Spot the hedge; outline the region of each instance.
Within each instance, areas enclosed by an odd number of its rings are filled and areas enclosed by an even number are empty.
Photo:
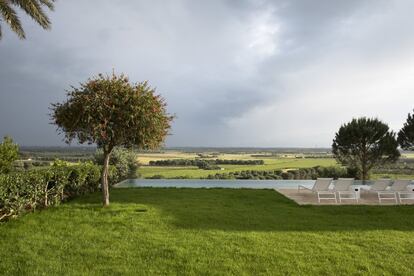
[[[91,163],[84,163],[77,165],[68,165],[63,162],[58,162],[48,168],[23,172],[15,172],[7,174],[0,174],[0,221],[9,219],[17,216],[25,212],[60,204],[60,202],[70,199],[76,196],[93,192],[99,190],[100,178],[100,167]]]

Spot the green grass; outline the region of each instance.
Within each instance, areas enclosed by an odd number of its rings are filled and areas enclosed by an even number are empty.
[[[270,159],[265,159],[261,158],[265,161],[265,165],[219,165],[226,170],[205,170],[194,167],[165,167],[147,166],[143,166],[138,169],[138,173],[144,178],[150,177],[156,175],[162,175],[167,178],[172,178],[182,176],[193,178],[207,177],[209,174],[226,173],[247,170],[271,170],[284,169],[305,168],[317,166],[333,166],[337,164],[335,160],[330,158],[300,159],[288,158]]]
[[[0,224],[0,274],[9,275],[41,274],[52,275],[70,274],[75,275],[151,275],[155,274],[252,275],[264,274],[273,275],[343,275],[361,274],[370,275],[414,275],[414,206],[299,206],[272,190],[222,189],[187,189],[137,188],[133,189],[114,189],[111,194],[112,206],[104,209],[99,206],[100,194],[93,194],[53,208],[25,215],[16,220]]]

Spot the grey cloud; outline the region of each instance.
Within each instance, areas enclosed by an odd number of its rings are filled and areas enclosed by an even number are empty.
[[[376,78],[384,72],[376,69],[376,64],[383,66],[390,60],[390,66],[414,58],[412,48],[414,41],[411,28],[413,21],[411,14],[413,4],[408,1],[344,1],[286,1],[254,0],[200,1],[181,0],[173,1],[77,1],[57,1],[55,13],[51,14],[53,28],[51,32],[45,32],[28,20],[24,20],[29,39],[21,42],[11,33],[6,31],[0,45],[0,135],[12,134],[19,143],[26,145],[55,145],[61,142],[47,116],[49,104],[63,99],[66,89],[100,72],[126,72],[133,81],[149,80],[167,100],[170,112],[178,115],[167,143],[171,146],[196,145],[219,146],[329,146],[330,136],[339,122],[356,113],[375,113],[364,99],[360,110],[350,106],[339,114],[330,115],[330,120],[310,107],[314,98],[334,106],[337,96],[330,96],[328,84],[334,80],[343,86],[366,71],[348,71],[353,65],[375,71],[368,78]],[[408,80],[399,89],[402,98],[407,99],[406,91],[414,87]],[[320,121],[320,128],[317,132],[309,128],[309,119]],[[368,83],[356,83],[348,89],[358,91]],[[398,101],[393,110],[404,109],[402,115],[410,111]],[[388,116],[396,126],[399,118]],[[300,113],[293,112],[298,104],[301,109]],[[338,76],[347,73],[345,80]]]

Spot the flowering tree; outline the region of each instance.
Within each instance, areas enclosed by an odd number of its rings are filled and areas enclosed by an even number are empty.
[[[73,87],[68,91],[66,100],[61,103],[52,104],[52,112],[51,116],[53,123],[58,126],[58,130],[64,133],[66,142],[69,143],[75,139],[81,143],[96,144],[103,152],[104,158],[101,181],[101,187],[103,195],[103,206],[109,205],[109,195],[108,172],[110,157],[113,149],[117,146],[142,149],[155,149],[162,145],[168,133],[173,117],[166,112],[166,104],[163,98],[156,94],[155,89],[151,88],[147,82],[131,83],[126,75],[122,74],[118,76],[114,74],[105,76],[101,74],[81,84],[78,88]]]

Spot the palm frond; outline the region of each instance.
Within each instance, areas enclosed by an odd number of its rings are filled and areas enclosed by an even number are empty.
[[[16,13],[10,6],[8,2],[10,1],[0,0],[0,14],[3,18],[4,20],[10,27],[19,37],[19,38],[23,39],[25,38],[25,34],[20,21]]]
[[[39,2],[43,5],[47,7],[52,11],[54,11],[54,4],[55,0],[39,0]]]
[[[40,1],[38,0],[8,0],[13,4],[18,6],[21,8],[34,20],[43,28],[45,29],[49,29],[50,27],[50,23],[51,23],[48,17],[43,10],[41,6],[44,2],[47,7],[47,4],[52,4],[52,2],[47,0]]]

